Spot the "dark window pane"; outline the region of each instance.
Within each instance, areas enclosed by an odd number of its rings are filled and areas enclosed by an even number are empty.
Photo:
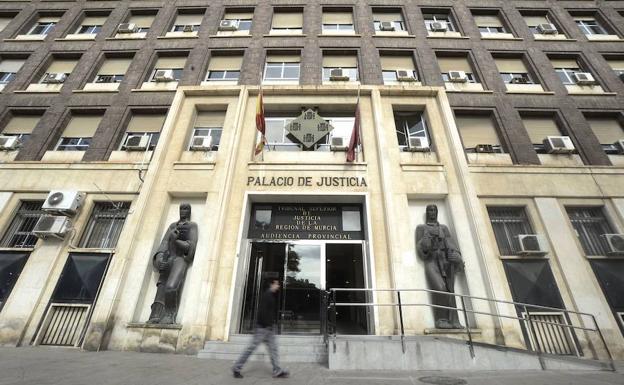
[[[2,252],[0,255],[0,310],[6,301],[22,270],[30,254],[21,252],[20,253]]]
[[[95,298],[110,257],[108,254],[70,254],[63,270],[52,298],[53,302],[69,302],[92,303]]]
[[[514,301],[519,302],[557,308],[563,308],[563,303],[560,296],[558,288],[547,260],[505,260],[503,263]]]

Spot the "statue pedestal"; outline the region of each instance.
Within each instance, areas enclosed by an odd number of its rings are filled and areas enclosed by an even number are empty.
[[[128,339],[130,342],[129,350],[133,350],[141,352],[160,353],[175,353],[177,346],[179,336],[182,328],[182,324],[159,324],[137,323],[129,323],[126,325],[130,338]]]

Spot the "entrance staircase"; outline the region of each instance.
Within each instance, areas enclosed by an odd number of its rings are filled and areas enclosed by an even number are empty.
[[[327,364],[328,360],[327,346],[323,341],[323,336],[319,335],[308,336],[302,335],[278,335],[276,337],[280,358],[280,362],[297,362]],[[199,358],[228,360],[234,362],[245,350],[248,344],[252,341],[253,335],[241,334],[235,334],[230,336],[229,341],[207,341],[203,349],[198,354]],[[253,361],[261,361],[270,362],[270,357],[266,345],[262,344],[249,359]]]

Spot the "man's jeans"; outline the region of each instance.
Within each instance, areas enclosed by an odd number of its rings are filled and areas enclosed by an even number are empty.
[[[272,326],[267,328],[260,327],[256,327],[253,338],[251,343],[235,363],[232,369],[236,371],[241,371],[241,369],[255,349],[263,342],[265,342],[268,348],[270,355],[271,363],[273,367],[273,373],[278,373],[281,369],[278,362],[279,360],[278,351]]]

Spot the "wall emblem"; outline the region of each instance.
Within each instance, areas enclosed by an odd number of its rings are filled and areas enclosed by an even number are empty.
[[[333,130],[334,127],[326,120],[319,116],[318,113],[311,109],[308,109],[287,125],[286,125],[285,129],[299,142],[307,149],[311,148]]]

